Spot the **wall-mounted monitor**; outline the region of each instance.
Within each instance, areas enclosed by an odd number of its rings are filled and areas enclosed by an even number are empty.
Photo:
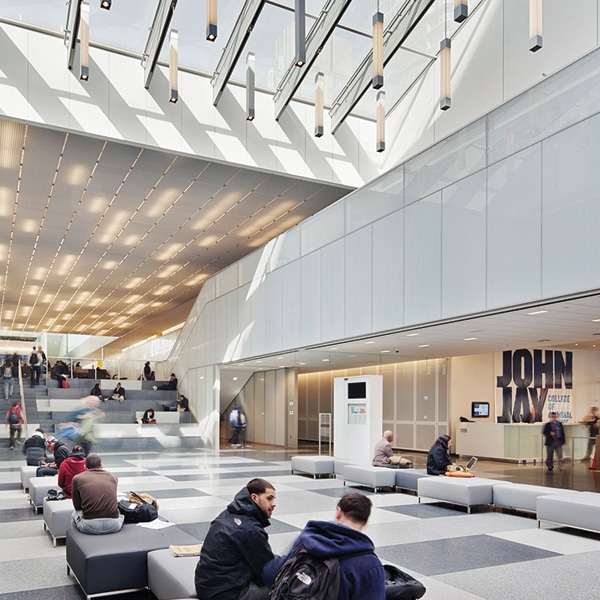
[[[489,417],[490,413],[490,402],[471,402],[471,418],[485,418]]]
[[[347,399],[367,399],[367,390],[366,388],[367,384],[365,380],[361,382],[348,382],[347,387]]]

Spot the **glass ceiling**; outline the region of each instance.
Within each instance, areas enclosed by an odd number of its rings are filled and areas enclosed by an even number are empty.
[[[314,102],[314,75],[319,71],[325,72],[325,105],[330,106],[371,49],[372,15],[378,10],[384,13],[384,26],[391,22],[396,13],[412,0],[354,0],[347,9],[338,26],[295,94],[294,98]],[[294,55],[294,0],[267,1],[230,80],[242,84],[245,80],[245,57],[249,51],[256,54],[256,87],[275,92]],[[170,27],[179,30],[179,66],[209,75],[213,74],[245,0],[218,0],[218,39],[212,43],[205,40],[206,18],[205,0],[178,0]],[[430,10],[385,68],[385,91],[388,110],[399,100],[415,81],[435,60],[444,31],[444,18],[446,14],[449,38],[459,26],[452,20],[453,0],[436,0]],[[100,9],[100,0],[90,0],[90,42],[142,56],[157,6],[157,0],[113,0],[110,11]],[[1,0],[0,17],[63,34],[68,9],[65,0]],[[375,90],[369,90],[355,107],[352,113],[371,118],[375,116]],[[306,0],[306,34],[325,5],[325,0]],[[471,16],[483,0],[471,0],[468,5]],[[165,43],[159,60],[166,62],[168,49]],[[140,85],[143,85],[143,70],[140,66]]]

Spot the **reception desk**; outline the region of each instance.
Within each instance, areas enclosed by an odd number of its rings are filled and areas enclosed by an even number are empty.
[[[473,456],[517,462],[536,462],[545,458],[544,439],[542,433],[543,423],[535,424],[518,424],[482,422],[458,422],[456,428],[454,451],[462,456]],[[566,443],[562,450],[564,457],[570,459],[583,457],[586,449],[588,428],[578,424],[564,424]]]

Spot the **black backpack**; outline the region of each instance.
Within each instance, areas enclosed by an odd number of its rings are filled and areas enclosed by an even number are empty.
[[[421,582],[394,566],[385,564],[387,565],[383,565],[386,579],[386,600],[415,600],[420,598],[426,593],[426,588]]]
[[[11,410],[8,417],[9,424],[10,424],[14,425],[19,424],[20,418],[18,411],[14,409],[11,409]]]
[[[335,558],[321,558],[311,555],[301,544],[288,558],[281,567],[270,591],[269,600],[338,600],[340,581],[339,560]],[[342,560],[348,558],[365,554],[375,554],[371,551],[363,551],[341,557]]]
[[[35,352],[31,354],[29,361],[30,365],[37,365],[38,361],[38,356]]]

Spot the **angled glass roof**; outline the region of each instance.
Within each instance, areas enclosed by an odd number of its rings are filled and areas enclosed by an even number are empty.
[[[397,12],[405,10],[414,0],[357,0],[350,3],[333,33],[295,93],[294,98],[310,102],[314,101],[314,80],[317,72],[324,72],[325,105],[329,107],[338,96],[371,49],[372,16],[378,10],[384,13],[384,27],[391,23]],[[245,81],[245,57],[249,51],[256,54],[256,86],[275,93],[294,56],[294,0],[267,0],[229,80],[243,85]],[[459,26],[452,20],[453,0],[436,1],[385,67],[386,106],[390,107],[402,97],[415,81],[436,59],[444,32],[444,17],[450,37]],[[178,0],[170,27],[179,30],[179,66],[212,76],[245,2],[241,0],[218,0],[218,36],[215,42],[205,41],[206,5],[204,0]],[[113,0],[111,10],[100,9],[100,0],[90,0],[90,42],[141,56],[144,50],[158,1]],[[65,0],[3,0],[0,6],[0,17],[63,34],[67,11]],[[352,113],[373,118],[375,113],[375,93],[369,90],[352,109]],[[326,4],[326,0],[306,0],[306,29],[307,35]],[[469,5],[470,15],[475,11],[482,0],[470,0]],[[167,44],[160,53],[160,61],[167,62]]]

